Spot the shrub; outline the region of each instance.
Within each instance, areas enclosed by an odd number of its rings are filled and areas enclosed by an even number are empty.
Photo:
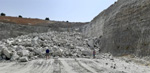
[[[5,13],[1,13],[1,16],[5,16]]]
[[[22,18],[22,16],[20,15],[17,17]]]
[[[45,20],[49,20],[48,16],[46,19],[45,17]]]

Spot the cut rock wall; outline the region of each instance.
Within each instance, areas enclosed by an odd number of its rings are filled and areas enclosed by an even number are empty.
[[[118,0],[115,4],[111,5],[108,9],[105,10],[92,20],[88,25],[84,26],[84,28],[83,32],[90,37],[96,37],[100,40],[99,43],[99,48],[100,48],[102,52],[109,52],[116,56],[125,55],[134,55],[142,57],[145,56],[149,56],[150,54],[150,7],[150,1],[148,0]]]

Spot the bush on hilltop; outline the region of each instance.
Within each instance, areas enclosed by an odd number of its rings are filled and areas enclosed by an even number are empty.
[[[5,13],[1,13],[1,16],[6,16],[6,14]]]

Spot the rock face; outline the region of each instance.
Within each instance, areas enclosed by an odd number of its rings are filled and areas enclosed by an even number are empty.
[[[112,5],[107,9],[102,12],[91,21],[92,22],[85,26],[84,27],[83,33],[84,31],[85,35],[87,35],[91,37],[96,36],[99,40],[99,45],[100,49],[104,52],[109,52],[116,56],[121,55],[133,54],[134,55],[143,57],[144,56],[149,56],[150,54],[150,31],[150,9],[150,0],[119,0],[114,4]],[[101,36],[103,37],[100,37]]]

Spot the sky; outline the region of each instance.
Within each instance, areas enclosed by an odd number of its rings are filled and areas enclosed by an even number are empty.
[[[118,0],[0,0],[0,13],[2,13],[2,12],[6,14],[6,16],[14,16],[16,17],[20,15],[26,18],[34,18],[45,19],[47,16],[50,20],[61,21],[78,22],[88,22],[90,21],[101,12],[105,9],[106,9],[112,4]]]

